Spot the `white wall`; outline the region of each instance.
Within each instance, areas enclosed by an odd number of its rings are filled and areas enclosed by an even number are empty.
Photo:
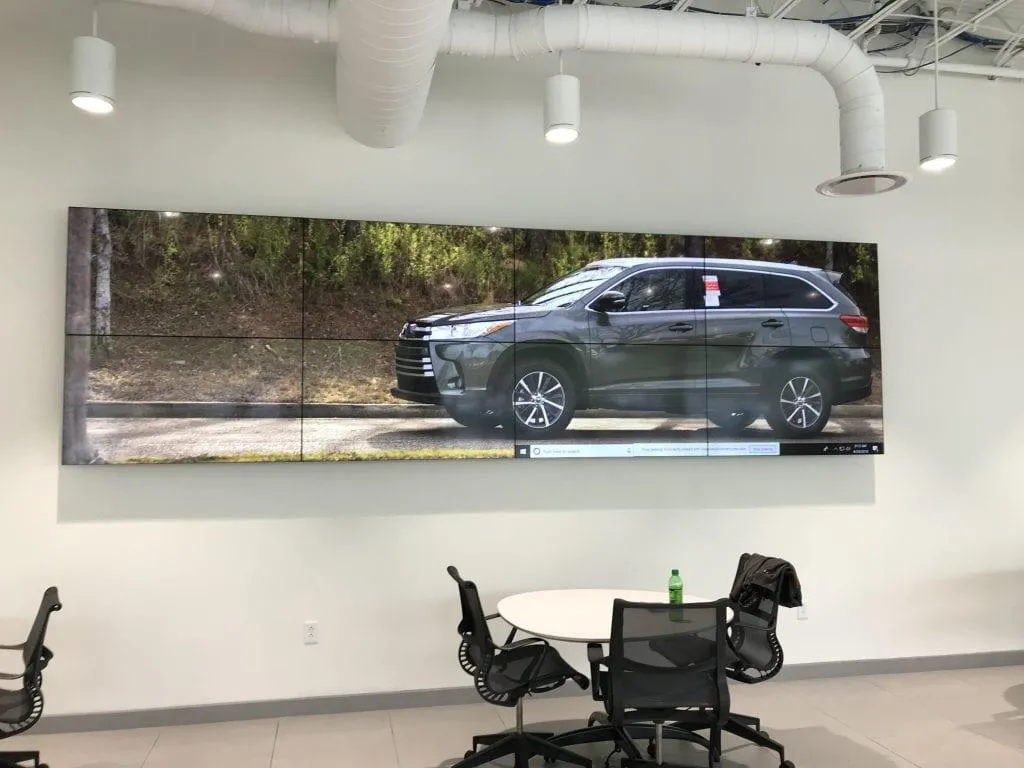
[[[740,552],[753,549],[784,555],[799,565],[811,620],[786,620],[783,639],[790,662],[990,651],[1024,647],[1022,597],[1024,415],[1019,406],[1019,219],[1022,209],[1024,90],[1009,84],[949,79],[946,91],[961,116],[962,164],[947,178],[919,178],[903,192],[868,200],[823,200],[812,189],[838,169],[837,116],[829,87],[813,73],[706,63],[571,57],[568,66],[584,80],[584,135],[576,147],[551,149],[540,138],[541,83],[553,64],[442,60],[422,129],[413,143],[389,152],[358,147],[340,132],[334,109],[330,48],[256,38],[187,15],[134,6],[105,5],[103,32],[120,48],[119,111],[112,120],[91,120],[75,112],[66,100],[70,39],[88,28],[88,4],[62,0],[5,0],[0,22],[0,636],[20,635],[44,585],[59,584],[67,608],[54,620],[48,706],[56,714],[468,684],[455,662],[457,599],[443,566],[452,562],[481,584],[488,602],[515,591],[555,586],[610,585],[660,588],[671,566],[680,566],[692,593],[724,594]],[[867,240],[880,242],[887,452],[882,458],[545,463],[450,463],[59,468],[65,220],[68,205],[402,219],[421,221]],[[917,115],[929,105],[927,78],[886,78],[891,165],[915,166]],[[299,624],[307,618],[321,621],[321,645],[304,648]]]

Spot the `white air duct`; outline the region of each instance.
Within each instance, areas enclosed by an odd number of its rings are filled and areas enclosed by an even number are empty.
[[[181,8],[221,20],[244,30],[273,36],[337,42],[336,79],[338,106],[343,126],[352,137],[370,147],[394,147],[409,139],[419,124],[432,79],[438,48],[446,32],[452,0],[269,0],[139,0],[147,4]]]
[[[885,171],[884,101],[878,77],[866,55],[850,39],[826,25],[809,22],[661,11],[607,6],[575,5],[546,7],[516,14],[498,15],[476,12],[454,12],[441,52],[471,56],[519,58],[567,50],[669,56],[810,67],[823,75],[834,89],[840,108],[840,150],[842,175],[818,186],[823,195],[873,194],[897,188],[907,182],[904,175]]]
[[[877,76],[867,56],[853,41],[826,25],[818,23],[594,5],[562,5],[498,15],[480,11],[451,11],[451,0],[138,0],[144,3],[181,8],[217,18],[241,28],[263,34],[314,40],[337,40],[337,97],[343,125],[354,138],[371,147],[394,147],[410,137],[418,125],[429,90],[437,52],[483,57],[522,57],[568,50],[669,56],[810,67],[824,76],[836,93],[840,114],[841,176],[818,186],[823,195],[874,194],[903,186],[906,176],[885,170],[884,100]]]
[[[448,28],[452,0],[336,0],[339,36],[337,49],[336,82],[338,105],[345,130],[356,140],[371,147],[394,147],[410,139],[418,127],[429,91],[439,46]]]
[[[338,38],[333,3],[326,0],[135,0],[145,4],[183,9],[215,18],[247,31],[270,36],[320,41],[332,41]]]

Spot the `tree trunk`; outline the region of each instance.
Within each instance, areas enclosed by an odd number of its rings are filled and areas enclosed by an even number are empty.
[[[94,304],[94,333],[100,337],[100,344],[106,351],[109,347],[111,328],[111,274],[112,248],[108,213],[106,209],[97,209],[95,213],[94,230],[94,248],[96,263],[96,270]]]
[[[63,416],[63,464],[82,464],[95,462],[96,456],[87,432],[86,409],[90,360],[90,336],[92,232],[95,218],[93,209],[73,208],[69,210],[69,234],[67,272],[67,327]]]
[[[683,239],[683,255],[688,258],[696,258],[701,259],[705,257],[705,238],[701,236],[685,236]]]
[[[834,243],[829,240],[826,244],[825,269],[828,271],[834,271]]]

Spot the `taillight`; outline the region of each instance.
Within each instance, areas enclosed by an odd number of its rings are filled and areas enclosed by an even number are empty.
[[[867,334],[870,327],[870,323],[867,317],[860,315],[841,315],[840,320],[847,326],[858,333]]]

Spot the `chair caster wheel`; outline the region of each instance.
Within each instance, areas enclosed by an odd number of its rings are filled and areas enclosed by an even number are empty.
[[[793,762],[788,760],[784,760],[781,764],[780,768],[795,768],[795,766]]]
[[[476,754],[474,750],[469,750],[465,752],[464,756],[465,758],[469,758]]]
[[[558,761],[554,758],[550,757],[544,757],[544,763],[547,765],[552,765],[556,763]]]

